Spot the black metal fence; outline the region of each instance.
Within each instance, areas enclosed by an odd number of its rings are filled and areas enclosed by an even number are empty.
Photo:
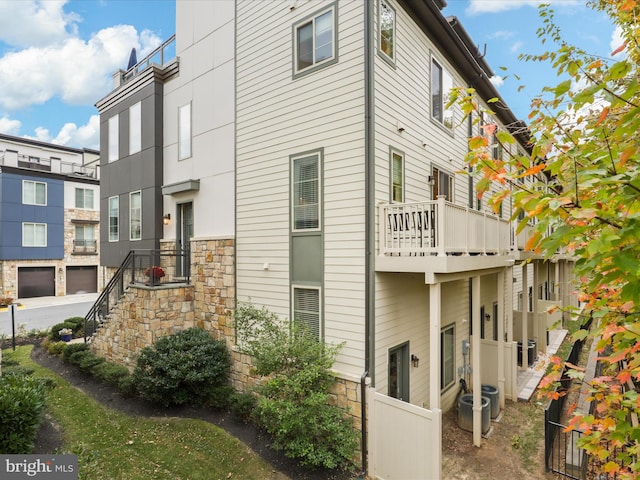
[[[154,250],[134,250],[128,254],[114,275],[107,284],[85,317],[84,327],[85,335],[85,342],[107,318],[108,314],[118,301],[130,284],[146,285],[152,287],[157,287],[168,284],[183,283],[190,284],[190,254],[188,250],[180,251]]]
[[[571,479],[582,480],[586,478],[588,461],[586,451],[577,447],[577,443],[583,432],[576,430],[566,431],[567,426],[561,423],[566,400],[566,393],[571,386],[572,379],[566,374],[569,368],[565,365],[561,376],[560,385],[556,391],[562,394],[556,399],[550,400],[545,410],[545,465],[547,470]],[[578,364],[580,355],[586,340],[582,339],[575,341],[565,361],[574,365]],[[581,328],[589,330],[592,321],[591,317]]]

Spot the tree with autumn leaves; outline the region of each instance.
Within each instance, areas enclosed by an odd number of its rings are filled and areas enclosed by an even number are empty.
[[[549,6],[541,6],[540,13],[543,23],[537,34],[550,50],[540,55],[523,55],[524,61],[550,64],[557,72],[559,84],[546,88],[533,100],[529,117],[530,155],[508,153],[508,158],[492,159],[492,137],[504,146],[515,143],[514,136],[522,126],[508,126],[507,131],[496,130],[496,125],[483,125],[483,134],[469,139],[470,150],[467,160],[478,180],[478,196],[491,196],[490,202],[497,212],[505,199],[511,197],[515,206],[514,221],[520,214],[519,231],[535,218],[534,232],[527,243],[528,249],[548,259],[560,251],[575,258],[576,286],[583,309],[571,314],[594,318],[591,330],[577,330],[573,340],[592,336],[603,368],[602,374],[580,388],[589,388],[589,398],[595,407],[593,414],[572,413],[569,428],[584,431],[580,446],[598,460],[602,473],[615,474],[621,479],[640,478],[640,427],[638,423],[640,370],[640,0],[593,0],[587,6],[607,14],[620,29],[622,41],[609,58],[596,57],[564,41]],[[458,102],[466,113],[479,122],[482,117],[474,89],[454,91],[450,102]],[[541,390],[549,399],[561,394],[556,391],[564,365],[560,358],[553,358],[551,371],[541,383]],[[585,372],[569,364],[571,377],[582,378]],[[500,108],[499,99],[489,102],[493,110]],[[516,149],[503,148],[507,153]]]

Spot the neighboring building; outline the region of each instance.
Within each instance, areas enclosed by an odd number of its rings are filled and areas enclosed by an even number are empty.
[[[130,71],[117,73],[114,91],[97,103],[101,115],[103,264],[115,270],[132,248],[190,250],[193,322],[218,331],[231,345],[235,341],[229,319],[235,301],[250,301],[284,317],[302,319],[324,341],[343,345],[335,365],[340,385],[335,394],[368,434],[369,472],[383,478],[439,476],[442,412],[454,407],[464,379],[480,405],[481,385],[497,386],[500,406],[517,399],[517,340],[535,339],[544,351],[547,321],[542,302],[570,301],[570,263],[560,256],[549,263],[523,252],[525,233],[517,234],[510,203],[496,213],[475,195],[475,177],[462,173],[470,135],[485,134],[481,127],[490,123],[514,133],[520,144],[503,148],[493,141],[490,150],[494,157],[528,150],[526,128],[501,100],[491,105],[496,115],[464,120],[458,106],[447,107],[447,93],[452,86],[474,87],[481,103],[500,96],[489,80],[493,74],[458,21],[441,15],[442,0],[278,1],[231,0],[211,2],[177,1],[175,56],[143,60]],[[473,410],[474,443],[481,442],[481,408]],[[370,385],[365,399],[360,394],[363,384]],[[151,56],[168,48],[174,38]]]
[[[2,296],[21,298],[95,292],[102,288],[103,277],[99,267],[99,204],[99,151],[73,148],[22,138],[0,134],[0,239],[0,259]]]

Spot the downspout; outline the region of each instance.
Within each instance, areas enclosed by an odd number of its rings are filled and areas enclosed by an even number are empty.
[[[375,386],[375,374],[374,363],[371,358],[375,351],[375,280],[375,260],[374,256],[375,242],[375,219],[374,162],[374,124],[373,120],[374,102],[373,48],[374,44],[374,0],[366,0],[364,7],[364,91],[365,167],[365,339],[365,361],[364,372],[361,379],[361,394],[362,468],[363,475],[367,474],[367,429],[365,383],[366,375],[371,377],[371,386]]]

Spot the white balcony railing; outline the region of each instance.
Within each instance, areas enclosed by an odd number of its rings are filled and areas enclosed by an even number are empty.
[[[511,250],[511,238],[510,223],[496,215],[492,215],[446,201],[444,196],[436,200],[414,203],[392,204],[380,204],[379,209],[379,250],[381,255],[398,255],[435,254],[441,256],[452,254],[504,254]]]

